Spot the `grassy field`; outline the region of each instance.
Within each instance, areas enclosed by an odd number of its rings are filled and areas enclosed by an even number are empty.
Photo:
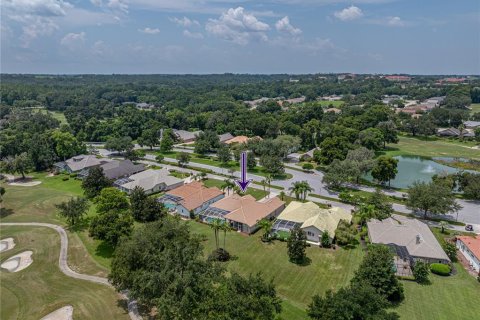
[[[54,230],[36,227],[1,227],[2,237],[14,237],[17,245],[13,249],[0,254],[0,258],[2,262],[9,257],[26,250],[33,250],[33,263],[25,269],[17,273],[9,273],[4,270],[0,271],[1,297],[0,319],[38,319],[57,309],[66,305],[73,305],[73,319],[129,319],[128,314],[122,306],[124,305],[113,289],[103,285],[75,279],[65,276],[58,267],[58,260],[60,244],[60,238]]]
[[[276,286],[278,294],[285,299],[283,319],[306,319],[305,309],[311,301],[311,297],[317,293],[321,294],[330,289],[337,289],[347,284],[358,266],[363,256],[363,251],[359,248],[349,250],[341,249],[333,250],[321,249],[317,247],[307,247],[307,255],[311,260],[311,264],[304,266],[298,266],[288,261],[286,243],[277,241],[267,244],[260,241],[261,231],[252,236],[247,236],[233,232],[227,234],[226,245],[227,250],[235,256],[234,260],[228,263],[228,269],[244,275],[261,272],[267,279],[272,278]],[[214,249],[214,235],[211,227],[195,222],[188,222],[195,233],[206,235],[207,239],[204,243],[206,255]],[[220,242],[223,242],[223,234]]]
[[[67,121],[65,116],[64,113],[57,111],[50,111],[43,108],[37,108],[35,109],[31,109],[37,112],[40,112],[45,114],[49,114],[53,116],[53,118],[58,119],[56,120],[60,121],[60,124],[68,124],[68,121]]]
[[[399,144],[387,144],[387,151],[381,152],[391,156],[412,155],[428,157],[459,157],[480,160],[480,150],[471,148],[476,144],[473,142],[468,142],[452,141],[444,139],[434,138],[430,138],[426,139],[403,136],[399,136]]]
[[[472,104],[470,105],[471,109],[470,114],[479,113],[480,111],[480,103],[474,103],[476,104]]]

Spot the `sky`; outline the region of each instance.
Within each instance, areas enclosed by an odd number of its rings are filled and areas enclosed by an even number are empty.
[[[84,0],[1,0],[1,59],[0,72],[5,73],[45,73],[49,74],[124,73],[132,74],[173,73],[181,74],[232,73],[270,74],[275,73],[397,73],[420,74],[480,74],[480,0],[474,0],[265,0]]]

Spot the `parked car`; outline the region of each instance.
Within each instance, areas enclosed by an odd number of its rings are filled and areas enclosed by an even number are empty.
[[[465,226],[465,230],[468,231],[473,231],[473,225],[469,224]]]

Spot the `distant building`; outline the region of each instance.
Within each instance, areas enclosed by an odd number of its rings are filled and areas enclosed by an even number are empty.
[[[114,186],[121,190],[130,194],[135,187],[140,187],[144,190],[146,194],[150,194],[175,188],[180,187],[185,182],[182,180],[170,175],[170,173],[167,169],[155,170],[150,169],[145,171],[132,175],[127,178],[123,178],[118,180],[114,182]]]
[[[461,253],[470,264],[470,267],[477,272],[480,272],[480,236],[478,235],[474,237],[466,236],[456,236],[456,246]]]
[[[252,137],[251,138],[246,136],[236,136],[231,139],[224,141],[224,143],[229,144],[235,144],[235,143],[239,144],[246,143],[250,140],[253,139],[257,139],[262,140],[262,138],[258,136]]]
[[[409,255],[414,261],[421,260],[430,263],[449,263],[450,260],[434,236],[427,224],[419,220],[398,215],[382,220],[373,219],[367,223],[369,239],[372,243],[377,244],[394,245],[405,248]]]
[[[324,111],[326,112],[332,112],[336,114],[337,114],[341,113],[341,109],[335,108],[329,108]]]
[[[312,202],[308,202],[304,203],[296,201],[292,201],[278,217],[272,229],[274,233],[280,234],[283,233],[289,233],[295,226],[299,226],[305,233],[308,241],[318,244],[320,243],[321,237],[324,232],[328,232],[330,238],[332,240],[341,219],[351,223],[352,215],[344,209],[339,207],[335,207],[328,209],[321,208],[316,204]]]
[[[169,191],[159,198],[158,201],[164,204],[168,208],[175,211],[182,216],[188,218],[190,217],[190,212],[197,214],[209,207],[213,203],[223,198],[224,198],[224,193],[216,187],[208,188],[204,186],[202,182],[194,181]]]
[[[270,100],[274,100],[272,98],[262,97],[262,98],[254,100],[246,101],[243,102],[248,105],[250,107],[255,108],[257,105]]]
[[[466,121],[464,122],[465,128],[470,129],[475,129],[480,127],[480,121]]]
[[[78,173],[85,169],[102,165],[112,161],[107,159],[102,158],[98,158],[94,155],[77,155],[65,161],[58,162],[53,165],[56,171],[60,172],[65,171],[69,173]]]
[[[460,130],[452,127],[450,128],[438,128],[437,130],[437,134],[438,136],[447,137],[458,137],[460,134]]]
[[[209,224],[214,219],[219,219],[228,222],[233,229],[245,233],[250,234],[258,229],[258,222],[263,219],[274,219],[284,208],[286,204],[277,197],[276,197],[260,202],[250,195],[241,196],[234,193],[232,196],[224,198],[214,203],[208,208],[200,214],[201,220]]]
[[[230,133],[226,132],[228,133],[226,133],[219,135],[218,136],[221,143],[225,143],[225,142],[234,138],[234,136]]]
[[[387,75],[389,76],[385,76],[384,78],[390,81],[401,82],[406,82],[411,80],[411,78],[410,76],[396,75]]]
[[[135,164],[129,160],[124,160],[120,161],[116,160],[112,160],[99,166],[103,169],[104,176],[111,180],[114,180],[129,176],[145,170],[145,165],[141,164]],[[86,168],[79,173],[78,176],[81,179],[85,178],[89,174],[90,168]]]
[[[154,106],[156,105],[147,103],[141,102],[142,103],[132,102],[124,102],[121,104],[126,105],[133,105],[137,108],[143,110],[150,110],[154,108],[156,107]]]
[[[193,142],[197,139],[195,138],[203,131],[196,131],[192,132],[183,130],[178,130],[174,129],[173,132],[179,140],[183,142],[184,143],[188,143]]]

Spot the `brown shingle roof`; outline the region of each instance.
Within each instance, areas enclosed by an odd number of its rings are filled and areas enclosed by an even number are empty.
[[[216,187],[208,188],[203,185],[203,183],[195,181],[169,191],[166,193],[168,194],[180,197],[183,199],[179,203],[188,210],[193,210],[199,207],[204,203],[224,193]]]

